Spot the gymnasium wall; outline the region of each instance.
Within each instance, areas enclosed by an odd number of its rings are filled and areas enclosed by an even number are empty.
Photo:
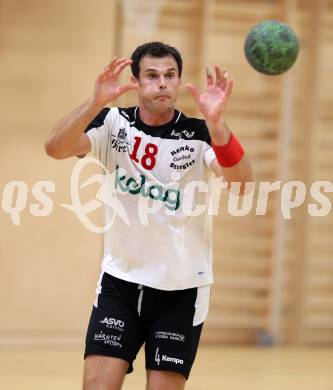
[[[19,223],[0,207],[0,303],[3,309],[0,315],[0,345],[27,342],[82,342],[92,304],[102,251],[102,237],[85,228],[74,213],[61,205],[71,203],[70,177],[77,160],[55,161],[46,156],[43,145],[49,131],[57,120],[88,97],[97,75],[114,55],[129,56],[137,45],[147,40],[161,40],[178,47],[184,58],[184,83],[192,81],[204,87],[204,64],[222,64],[236,83],[226,114],[229,125],[242,141],[254,165],[256,185],[253,207],[247,216],[232,216],[228,210],[228,194],[221,197],[219,213],[215,218],[214,243],[215,280],[210,311],[203,337],[206,342],[242,343],[271,342],[333,345],[333,244],[331,238],[333,227],[332,211],[323,217],[309,216],[308,205],[315,202],[310,193],[311,185],[318,180],[332,183],[332,103],[333,1],[287,0],[282,1],[248,0],[164,0],[154,33],[144,31],[146,9],[139,11],[141,24],[129,23],[119,1],[113,0],[60,0],[56,2],[37,0],[0,0],[0,100],[2,108],[0,122],[0,194],[2,203],[10,181],[18,181],[23,197]],[[277,19],[289,23],[299,36],[301,46],[300,55],[293,69],[283,76],[269,77],[255,72],[247,63],[243,54],[243,45],[246,34],[253,25],[264,19]],[[291,211],[291,219],[284,219],[281,212],[281,191],[272,192],[269,197],[267,214],[255,215],[259,183],[280,181],[284,184],[293,181],[304,183],[307,193],[304,203]],[[33,194],[41,180],[54,182],[54,191],[48,194],[52,201],[52,212],[45,216],[34,216],[38,202]],[[187,115],[199,115],[185,87],[180,94],[179,106]],[[83,200],[92,200],[98,188],[96,184],[82,190]],[[135,94],[131,93],[119,99],[119,105],[135,104]],[[86,177],[96,172],[96,167],[90,165],[85,172]],[[100,219],[100,209],[91,214],[96,224]],[[332,193],[326,193],[329,203],[333,201]],[[122,79],[130,77],[128,71]]]

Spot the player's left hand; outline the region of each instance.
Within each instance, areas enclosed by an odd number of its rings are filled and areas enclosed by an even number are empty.
[[[199,93],[198,89],[195,85],[190,83],[186,84],[187,88],[192,95],[197,105],[204,116],[212,137],[220,138],[223,134],[218,134],[224,126],[220,126],[223,121],[222,116],[226,106],[226,104],[232,92],[233,84],[233,80],[228,79],[226,70],[222,71],[220,66],[215,66],[215,80],[211,69],[208,65],[206,68],[207,82],[207,89],[201,93]]]

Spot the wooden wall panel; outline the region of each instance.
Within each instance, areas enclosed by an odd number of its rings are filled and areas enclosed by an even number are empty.
[[[321,337],[324,343],[333,343],[333,270],[331,266],[333,255],[332,228],[327,228],[327,222],[333,223],[333,212],[324,217],[309,217],[307,221],[306,238],[307,245],[306,268],[306,276],[304,282],[304,301],[300,342],[316,343]],[[313,110],[312,144],[309,156],[309,177],[311,182],[332,180],[333,163],[332,152],[332,119],[331,115],[333,104],[333,84],[331,76],[333,70],[332,59],[333,41],[332,43],[333,31],[332,19],[333,11],[333,3],[323,1],[318,6],[318,25],[317,58],[312,60],[317,62],[317,73],[313,87],[316,100]],[[326,194],[331,204],[333,200],[333,185],[330,193]]]
[[[252,26],[261,20],[273,18],[281,19],[282,11],[281,5],[262,1],[251,2],[251,8],[243,1],[205,1],[206,15],[202,56],[202,63],[220,64],[228,70],[229,74],[235,81],[233,95],[228,106],[226,116],[229,125],[241,140],[252,160],[257,180],[274,181],[277,176],[278,163],[279,119],[280,79],[266,77],[254,71],[247,63],[243,52],[245,36]],[[271,285],[270,281],[274,234],[272,229],[274,223],[273,196],[266,216],[255,216],[255,206],[253,206],[250,215],[243,217],[234,217],[226,210],[227,196],[221,198],[221,212],[215,219],[214,243],[215,257],[215,283],[212,295],[212,303],[210,315],[206,327],[206,340],[225,340],[227,334],[231,341],[243,341],[246,333],[248,342],[255,341],[259,332],[270,328],[269,306]]]
[[[121,40],[120,49],[121,55],[130,56],[135,48],[139,45],[146,42],[160,40],[173,46],[177,47],[182,54],[184,66],[183,78],[183,86],[187,82],[191,81],[195,82],[198,78],[198,73],[203,71],[200,66],[200,30],[201,22],[199,16],[201,13],[202,2],[199,0],[169,0],[161,2],[160,14],[157,20],[156,30],[151,33],[149,31],[143,32],[137,28],[136,24],[130,25],[122,24],[121,31]],[[192,99],[184,86],[180,91],[179,107],[190,115],[197,112],[193,104]],[[119,99],[121,104],[135,105],[137,103],[135,92],[129,96],[127,95]],[[149,4],[155,2],[151,0],[146,1],[142,3],[147,3],[147,8],[142,10],[142,12],[149,12]],[[119,11],[122,16],[122,21],[124,21],[124,10],[121,6]],[[138,13],[138,19],[143,23],[145,23],[144,15],[141,19]]]
[[[301,180],[306,184],[307,196],[304,205],[294,212],[293,220],[286,223],[285,256],[285,272],[288,276],[290,282],[283,285],[284,290],[291,290],[291,299],[282,306],[282,323],[285,341],[300,343],[332,343],[333,332],[331,327],[332,307],[326,302],[332,300],[332,285],[330,265],[332,258],[332,247],[329,238],[332,228],[332,213],[322,217],[309,216],[308,203],[316,203],[310,194],[311,185],[318,180],[331,180],[332,156],[324,150],[331,142],[332,134],[328,135],[328,130],[332,125],[329,103],[332,99],[332,87],[330,78],[331,66],[329,62],[331,41],[328,39],[326,18],[330,18],[332,9],[326,1],[311,2],[299,0],[292,3],[292,19],[301,42],[301,50],[293,78],[294,87],[292,131],[291,138],[291,152],[288,164],[288,180]],[[331,202],[333,194],[326,194]]]
[[[82,226],[75,214],[61,207],[61,203],[71,203],[70,192],[70,175],[76,160],[57,161],[49,158],[44,151],[44,143],[51,128],[62,116],[84,101],[92,92],[96,76],[108,61],[114,48],[112,26],[114,17],[113,2],[99,1],[99,7],[91,0],[48,1],[36,0],[23,1],[15,0],[1,0],[0,79],[0,103],[2,108],[0,122],[1,143],[0,148],[0,189],[1,199],[6,184],[13,180],[23,180],[29,187],[27,206],[21,214],[21,226],[14,226],[9,216],[0,207],[0,277],[1,295],[0,302],[3,309],[0,315],[0,343],[33,341],[38,343],[52,339],[70,340],[74,339],[82,341],[94,296],[101,255],[101,237],[90,232]],[[55,192],[48,194],[53,204],[53,211],[48,217],[35,217],[30,214],[29,207],[31,203],[37,203],[31,192],[33,185],[40,180],[49,180],[55,184]],[[90,198],[96,194],[96,188],[91,188]]]

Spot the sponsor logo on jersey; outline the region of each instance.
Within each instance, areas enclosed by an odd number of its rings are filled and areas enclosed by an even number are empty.
[[[129,116],[125,111],[121,111],[121,114],[127,118],[130,124],[131,125],[135,124],[135,121],[131,121]]]
[[[128,119],[130,119],[128,115],[125,111],[121,111],[122,115],[123,115]]]
[[[182,138],[186,138],[189,139],[193,137],[195,133],[193,132],[195,131],[189,132],[187,130],[183,130],[179,132],[173,129],[171,133],[171,137],[172,136],[176,137],[180,139]]]
[[[157,348],[155,354],[155,359],[154,359],[157,364],[160,365],[160,361],[159,348]]]
[[[122,348],[122,344],[119,342],[121,339],[121,335],[112,335],[104,333],[101,330],[100,333],[95,333],[93,340],[95,341],[102,342],[105,344],[111,345],[118,348]]]
[[[117,164],[116,168],[115,183],[115,188],[125,193],[129,193],[133,195],[140,195],[144,197],[150,197],[151,199],[160,201],[164,203],[166,207],[170,210],[177,210],[180,205],[180,191],[174,188],[169,188],[165,189],[164,186],[156,184],[150,184],[146,183],[146,177],[141,174],[139,179],[132,177],[128,177],[118,171],[121,169]]]
[[[99,321],[99,323],[105,324],[109,325],[118,326],[122,328],[126,325],[125,324],[123,321],[112,318],[105,317],[103,320]]]
[[[174,156],[182,152],[188,152],[193,153],[195,149],[194,148],[189,146],[190,145],[185,145],[180,147],[175,150],[171,151],[171,156]]]
[[[172,151],[171,150],[172,161],[170,165],[171,168],[176,169],[186,169],[193,165],[195,163],[195,159],[191,158],[192,154],[195,150],[194,148],[189,146],[190,145],[186,145],[178,148]]]
[[[177,365],[179,365],[177,364],[183,365],[184,363],[183,359],[179,359],[174,357],[167,356],[166,354],[162,354],[162,356],[160,356],[159,352],[159,348],[157,348],[155,354],[155,363],[156,361],[159,366],[160,364],[160,362],[168,362],[173,363]]]
[[[174,341],[185,342],[185,335],[174,332],[166,331],[156,331],[155,334],[155,338],[158,339],[166,339]]]
[[[129,145],[129,143],[127,140],[127,134],[125,130],[125,128],[120,128],[117,135],[113,134],[111,135],[114,137],[111,142],[111,147],[114,149],[119,152],[126,152],[127,150],[127,145]]]

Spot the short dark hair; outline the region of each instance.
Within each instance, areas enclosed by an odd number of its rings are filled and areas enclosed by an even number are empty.
[[[172,56],[175,60],[177,64],[178,70],[178,76],[181,77],[182,71],[182,60],[181,56],[179,52],[176,48],[163,43],[161,42],[155,41],[153,42],[149,42],[137,47],[133,53],[131,57],[132,61],[131,68],[133,76],[135,76],[138,80],[139,76],[140,68],[139,64],[141,60],[144,56],[150,56],[160,58],[168,56]]]

